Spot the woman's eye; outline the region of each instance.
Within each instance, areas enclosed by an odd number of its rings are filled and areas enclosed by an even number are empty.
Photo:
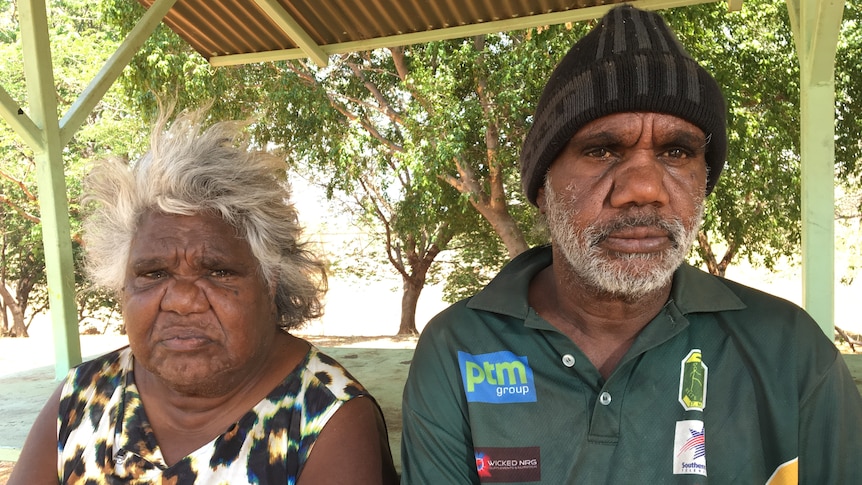
[[[138,277],[150,280],[159,280],[164,278],[168,275],[165,271],[161,270],[154,271],[149,271],[140,273]]]
[[[210,273],[211,276],[218,278],[225,278],[230,276],[234,273],[228,270],[220,269],[218,270],[212,270]]]

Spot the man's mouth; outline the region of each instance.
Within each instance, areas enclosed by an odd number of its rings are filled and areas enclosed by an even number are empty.
[[[662,251],[673,245],[673,241],[666,231],[643,227],[636,227],[628,229],[615,231],[607,236],[601,244],[602,247],[608,250],[621,253],[653,253]]]

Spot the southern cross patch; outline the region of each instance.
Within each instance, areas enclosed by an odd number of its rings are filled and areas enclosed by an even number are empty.
[[[703,421],[697,420],[685,420],[676,423],[674,446],[674,474],[694,474],[707,476],[706,461],[706,451],[705,430]]]
[[[504,351],[475,355],[459,351],[458,356],[461,375],[467,401],[499,404],[533,402],[537,401],[533,375],[526,356],[518,356],[509,351]]]
[[[692,349],[688,354],[681,362],[679,394],[679,401],[685,410],[690,411],[703,411],[706,403],[707,382],[708,368],[702,361],[702,355],[700,349]]]

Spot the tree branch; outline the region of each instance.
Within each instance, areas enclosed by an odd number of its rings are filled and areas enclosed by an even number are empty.
[[[380,90],[379,87],[369,81],[365,75],[361,67],[355,63],[351,62],[346,62],[351,71],[363,84],[366,89],[378,103],[380,112],[387,116],[393,123],[399,124],[403,124],[403,121],[396,111],[392,107],[391,103],[386,98]]]
[[[24,218],[34,223],[38,224],[41,222],[39,217],[33,215],[28,213],[21,207],[3,195],[0,195],[0,203],[5,204],[10,207],[18,213]]]
[[[29,201],[36,202],[39,200],[28,188],[23,181],[19,180],[6,172],[0,169],[0,175],[18,185]]]

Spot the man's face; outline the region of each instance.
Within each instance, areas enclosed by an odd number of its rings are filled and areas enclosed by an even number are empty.
[[[124,321],[136,363],[136,373],[146,370],[174,390],[194,395],[217,395],[227,391],[249,376],[266,358],[277,331],[276,310],[272,291],[260,275],[259,265],[247,242],[236,235],[235,229],[218,217],[202,214],[186,216],[149,212],[143,217],[131,247],[122,299]]]
[[[702,223],[706,178],[706,136],[697,126],[674,116],[654,113],[618,113],[594,120],[577,132],[551,165],[537,199],[538,206],[547,218],[553,244],[565,257],[579,282],[598,291],[631,299],[640,297],[669,283],[673,272],[684,260]]]

